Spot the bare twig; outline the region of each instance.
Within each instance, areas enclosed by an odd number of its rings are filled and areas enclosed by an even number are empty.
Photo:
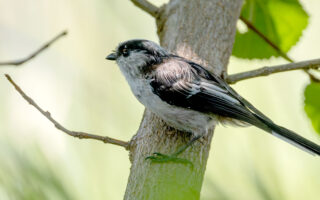
[[[27,102],[33,106],[51,122],[52,122],[57,129],[71,136],[76,137],[80,139],[90,139],[102,141],[102,142],[116,145],[121,146],[128,150],[129,146],[129,144],[130,143],[105,136],[103,136],[95,135],[83,132],[71,131],[67,129],[60,124],[54,119],[53,119],[49,111],[44,111],[41,107],[36,104],[35,101],[25,94],[23,90],[16,84],[8,74],[4,74],[8,80],[20,94]]]
[[[286,60],[292,63],[295,61],[291,58],[284,52],[274,43],[266,36],[260,31],[249,21],[242,16],[240,16],[240,20],[244,22],[247,26],[247,27],[253,31],[259,36],[275,50],[276,50],[279,55]],[[308,69],[304,69],[304,71],[309,77],[312,81],[320,82],[320,80],[311,73]]]
[[[136,6],[140,8],[151,15],[151,16],[156,17],[159,11],[159,8],[154,5],[146,0],[131,0],[132,3]]]
[[[288,71],[302,69],[319,69],[320,67],[320,59],[313,59],[315,60],[310,60],[299,62],[286,64],[268,67],[268,66],[254,70],[249,71],[235,74],[233,75],[229,75],[226,79],[228,83],[235,83],[242,80],[263,76],[266,76],[275,73]]]
[[[4,62],[0,62],[0,65],[5,65],[18,66],[23,64],[27,62],[35,57],[46,49],[52,44],[59,39],[64,36],[67,35],[67,31],[64,31],[62,32],[46,43],[36,51],[32,53],[32,54],[25,58],[13,61]]]

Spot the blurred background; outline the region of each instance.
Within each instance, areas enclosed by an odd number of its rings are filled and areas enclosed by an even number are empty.
[[[25,57],[63,30],[67,29],[69,34],[55,43],[51,47],[36,58],[20,67],[0,67],[0,199],[95,199],[123,199],[130,167],[128,152],[118,147],[91,140],[80,140],[69,136],[55,129],[53,125],[18,94],[3,76],[6,72],[43,108],[50,111],[54,118],[69,129],[105,135],[127,141],[133,136],[138,128],[144,108],[134,97],[115,63],[104,60],[108,53],[114,49],[119,42],[135,38],[144,38],[158,42],[154,19],[126,0],[97,0],[93,1],[79,0],[9,0],[0,0],[0,61],[8,61]],[[302,199],[315,200],[320,198],[320,160],[298,149],[255,128],[236,128],[219,126],[215,132],[202,191],[202,199],[286,199],[295,200]],[[303,110],[303,90],[310,80],[302,71],[294,71],[240,82],[233,86],[236,90],[277,123],[289,128],[318,143],[320,142]],[[320,45],[320,2],[316,0],[302,0],[301,3],[310,16],[309,24],[299,42],[288,54],[297,61],[319,58]],[[245,60],[232,57],[228,69],[232,73],[253,69],[263,66],[280,64],[287,62],[279,57],[266,60]],[[160,5],[166,1],[153,0],[153,4]]]

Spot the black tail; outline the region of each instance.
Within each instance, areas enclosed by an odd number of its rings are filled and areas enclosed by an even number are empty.
[[[261,127],[261,128],[269,132],[273,135],[278,137],[291,144],[292,144],[301,149],[312,154],[312,155],[316,155],[320,156],[320,146],[312,142],[289,130],[283,127],[277,125],[270,120],[269,119],[265,119],[256,115],[257,118],[265,125],[270,129],[268,131],[265,127]]]

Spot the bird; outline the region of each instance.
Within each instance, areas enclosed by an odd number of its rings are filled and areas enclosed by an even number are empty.
[[[145,107],[172,127],[179,130],[191,133],[191,138],[186,144],[178,148],[178,150],[169,155],[156,152],[146,158],[156,162],[185,161],[184,159],[177,157],[196,141],[207,134],[213,126],[219,123],[243,126],[253,125],[313,155],[320,155],[320,146],[315,143],[310,141],[290,130],[276,124],[235,91],[226,81],[217,75],[211,73],[199,64],[170,52],[153,41],[142,39],[134,39],[120,43],[113,52],[106,57],[107,60],[117,61],[116,62],[129,85],[134,95]]]

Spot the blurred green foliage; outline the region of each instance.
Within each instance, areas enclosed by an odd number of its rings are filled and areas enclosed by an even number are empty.
[[[261,32],[284,52],[288,52],[292,46],[296,44],[302,34],[308,23],[308,16],[300,4],[298,0],[246,0],[241,13],[242,16],[249,21]],[[278,57],[279,55],[275,50],[258,35],[250,29],[244,32],[237,31],[233,51],[233,55],[240,58],[250,58],[248,59],[257,58],[261,59],[264,58],[269,58],[272,56]]]
[[[58,172],[51,168],[54,167],[40,151],[33,148],[27,152],[32,153],[32,159],[25,153],[19,151],[11,145],[0,143],[0,160],[1,164],[0,177],[0,199],[35,200],[69,200],[76,199],[69,186],[65,185],[66,182],[61,174],[57,173]],[[37,145],[33,146],[37,148]]]
[[[312,82],[305,88],[304,94],[305,100],[305,108],[304,106],[305,111],[310,119],[312,123],[312,125],[319,135],[320,133],[320,83]]]

